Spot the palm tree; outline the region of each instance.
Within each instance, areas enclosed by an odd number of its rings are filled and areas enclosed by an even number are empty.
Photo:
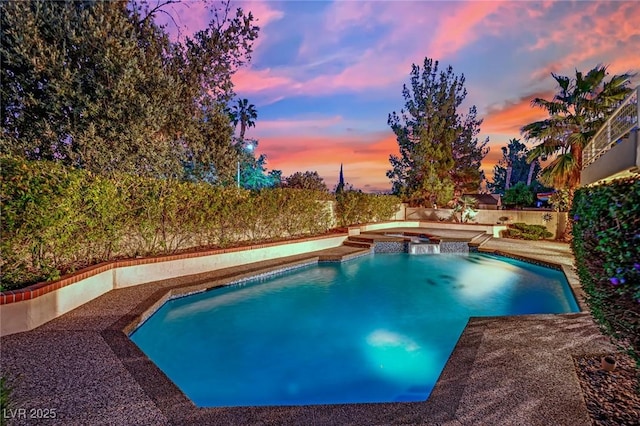
[[[513,170],[513,164],[511,159],[507,159],[507,166],[505,184],[505,188],[504,186],[505,191],[510,188],[511,179]]]
[[[527,186],[531,186],[532,181],[534,172],[536,166],[539,162],[539,160],[537,158],[530,162],[530,165],[527,180]]]
[[[527,158],[530,162],[549,156],[556,156],[542,171],[540,179],[545,184],[567,190],[571,194],[578,185],[582,163],[582,152],[587,143],[607,119],[610,114],[632,89],[628,87],[633,74],[614,75],[608,82],[604,81],[607,74],[607,66],[598,65],[584,75],[576,70],[575,78],[551,74],[559,86],[559,91],[551,101],[539,98],[533,100],[531,105],[546,109],[551,117],[525,125],[521,130],[526,139],[538,141],[538,145],[531,150]]]
[[[239,122],[240,124],[240,140],[243,141],[247,127],[255,127],[255,121],[257,118],[257,111],[254,104],[249,104],[248,99],[238,99],[237,104],[233,106],[230,112],[230,116],[233,123],[236,128]]]

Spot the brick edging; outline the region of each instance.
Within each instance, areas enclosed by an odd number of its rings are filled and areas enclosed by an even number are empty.
[[[265,248],[294,243],[300,243],[348,235],[344,233],[336,233],[334,234],[305,237],[291,240],[268,242],[243,246],[197,251],[190,251],[185,253],[164,255],[140,258],[113,260],[90,266],[64,276],[57,280],[48,282],[41,282],[19,289],[0,292],[0,305],[10,304],[26,300],[30,300],[104,272],[118,268],[193,258]]]

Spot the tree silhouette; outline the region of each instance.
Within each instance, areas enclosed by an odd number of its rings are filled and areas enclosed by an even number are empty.
[[[288,188],[301,189],[316,190],[325,192],[329,191],[324,181],[319,175],[317,171],[307,171],[305,172],[296,172],[285,178],[282,187]]]
[[[344,191],[345,187],[344,177],[343,172],[343,166],[341,163],[339,177],[339,181],[335,189],[335,193],[338,194]]]
[[[541,172],[541,181],[546,184],[572,192],[578,184],[582,167],[582,151],[588,142],[607,119],[610,114],[631,90],[629,86],[632,74],[614,75],[607,83],[604,78],[608,75],[606,66],[598,65],[585,74],[576,70],[575,78],[552,74],[560,89],[551,101],[539,98],[533,100],[532,105],[545,109],[549,114],[549,118],[525,125],[521,130],[526,139],[539,142],[529,153],[528,160],[532,161],[543,156],[556,156]]]
[[[464,75],[457,76],[450,65],[443,71],[438,70],[438,62],[426,57],[422,68],[414,64],[410,74],[410,85],[404,85],[402,93],[406,106],[398,113],[394,112],[388,115],[388,123],[395,134],[401,156],[391,155],[389,159],[393,170],[387,171],[387,177],[391,178],[394,193],[400,195],[412,205],[443,205],[450,201],[456,193],[460,195],[463,191],[478,188],[482,177],[480,170],[480,161],[488,151],[485,147],[488,140],[478,145],[477,135],[482,121],[477,119],[475,107],[471,107],[466,116],[457,112],[467,93],[464,87]]]
[[[530,164],[527,163],[527,156],[529,151],[525,144],[518,139],[512,138],[509,142],[507,146],[501,148],[503,156],[494,167],[494,172],[493,181],[488,182],[487,186],[490,192],[504,194],[506,190],[519,182],[526,182],[528,187],[532,183],[536,186],[540,186],[536,181],[540,168],[539,162],[535,161]]]
[[[237,104],[232,107],[231,116],[234,126],[240,125],[240,134],[239,136],[240,140],[244,140],[244,137],[247,127],[255,127],[255,121],[258,116],[255,105],[249,103],[248,99],[238,99]]]

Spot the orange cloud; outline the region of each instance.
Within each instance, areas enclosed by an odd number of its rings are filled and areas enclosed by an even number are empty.
[[[511,138],[522,139],[520,129],[525,125],[548,117],[548,114],[542,109],[531,106],[531,101],[537,97],[545,99],[552,99],[555,93],[551,91],[536,93],[513,100],[506,101],[503,105],[499,106],[490,107],[484,118],[484,121],[481,127],[482,135],[489,135],[491,139],[489,144],[490,150],[486,157],[482,160],[482,168],[488,180],[493,178],[493,168],[502,157],[501,147],[506,146]]]
[[[520,133],[520,129],[525,125],[548,117],[548,114],[542,109],[531,106],[531,102],[534,98],[539,97],[545,99],[552,99],[554,95],[553,91],[529,95],[518,99],[505,102],[504,106],[490,108],[485,115],[483,124],[481,126],[483,134],[489,134],[512,135],[509,137],[517,137]]]
[[[502,157],[501,146],[506,146],[508,142],[505,142],[501,144],[495,144],[491,146],[489,152],[482,161],[481,168],[485,173],[485,177],[489,180],[493,180],[493,171],[494,167]]]
[[[340,163],[344,164],[345,176],[346,181],[355,187],[367,191],[389,191],[391,184],[385,173],[391,168],[389,161],[390,154],[399,155],[398,146],[394,135],[389,131],[362,135],[320,136],[310,136],[307,132],[294,135],[261,137],[259,151],[267,155],[267,164],[270,169],[281,169],[285,177],[297,171],[317,171],[331,190],[337,182]],[[506,146],[510,137],[518,137],[520,123],[517,128],[506,137],[491,142],[489,152],[482,162],[481,168],[488,179],[493,179],[493,168],[502,157],[501,146]],[[522,101],[519,106],[496,113],[494,117],[517,115],[518,108],[529,107],[528,101]]]
[[[271,69],[255,70],[251,68],[241,68],[233,76],[233,80],[236,90],[243,93],[255,93],[280,89],[289,88],[298,88],[300,84],[285,76],[275,75]]]

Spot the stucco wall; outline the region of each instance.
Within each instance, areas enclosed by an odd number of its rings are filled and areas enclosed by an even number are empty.
[[[50,288],[42,294],[28,288],[17,291],[33,293],[25,300],[13,300],[13,296],[8,302],[0,304],[0,337],[33,329],[111,290],[166,279],[197,274],[223,268],[300,254],[340,246],[347,236],[339,235],[285,243],[277,243],[267,247],[254,247],[240,248],[227,253],[223,250],[215,254],[195,254],[190,257],[172,259],[169,255],[166,260],[162,258],[141,259],[103,264],[99,269],[105,271],[94,273],[81,271],[75,276],[66,278],[57,282],[41,284]],[[135,264],[129,265],[122,265],[130,262]]]
[[[533,225],[544,225],[557,238],[561,237],[565,230],[567,219],[567,212],[555,212],[543,210],[485,210],[479,209],[477,214],[474,219],[474,222],[486,224],[496,224],[501,222],[501,218],[505,217],[509,219],[506,223],[512,223],[521,222]],[[452,216],[453,209],[416,208],[408,207],[406,210],[406,220],[413,220],[442,221],[448,220]]]

